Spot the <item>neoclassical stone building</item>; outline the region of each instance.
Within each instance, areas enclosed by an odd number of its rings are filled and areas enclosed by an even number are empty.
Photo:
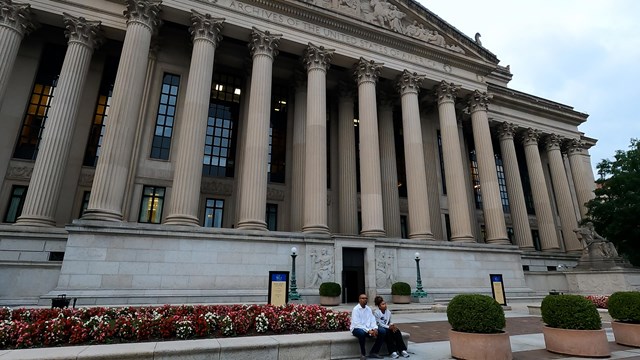
[[[22,3],[0,0],[0,269],[0,304],[47,303],[47,298],[64,293],[86,304],[266,301],[269,270],[291,270],[291,247],[297,247],[297,286],[305,301],[314,302],[320,282],[333,280],[344,285],[344,301],[354,301],[360,292],[388,294],[393,281],[415,282],[418,251],[424,288],[436,299],[467,291],[490,292],[489,274],[503,274],[508,297],[533,295],[568,286],[556,267],[574,265],[583,247],[573,230],[585,212],[584,203],[592,197],[593,180],[588,149],[596,143],[577,129],[588,117],[574,108],[509,88],[510,68],[500,65],[497,56],[413,0],[35,0]]]

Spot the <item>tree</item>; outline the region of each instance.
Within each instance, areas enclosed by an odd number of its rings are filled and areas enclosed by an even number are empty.
[[[640,266],[640,140],[632,139],[628,151],[617,150],[613,160],[604,159],[597,166],[600,177],[596,182],[598,185],[595,191],[595,198],[587,203],[588,213],[583,222],[590,221],[594,224],[596,231],[616,245],[618,252],[636,266]]]

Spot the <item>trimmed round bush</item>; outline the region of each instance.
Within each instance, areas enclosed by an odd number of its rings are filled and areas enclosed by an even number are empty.
[[[411,288],[409,284],[405,282],[396,282],[392,284],[391,291],[392,295],[411,295]]]
[[[504,312],[501,306],[491,296],[476,294],[462,294],[454,297],[449,303],[447,309],[447,318],[454,331],[473,333],[502,333],[506,323]]]
[[[542,320],[548,327],[577,330],[596,330],[601,329],[601,319],[595,305],[584,297],[579,295],[548,295],[543,300],[541,306]]]
[[[636,323],[640,323],[640,292],[634,291],[627,292],[615,292],[609,297],[608,306],[608,311],[611,317],[616,320],[621,322]]]
[[[341,288],[340,284],[333,282],[324,282],[320,284],[319,290],[319,294],[320,296],[324,296],[333,297],[340,296],[341,292]]]

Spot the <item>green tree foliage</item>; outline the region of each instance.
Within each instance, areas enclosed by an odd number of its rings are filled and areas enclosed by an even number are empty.
[[[595,198],[587,203],[588,212],[587,217],[583,222],[590,221],[594,224],[596,231],[616,245],[618,252],[636,266],[640,266],[640,140],[632,139],[628,151],[617,150],[613,160],[606,159],[601,161],[597,166],[600,177],[596,182],[599,186],[595,191]]]

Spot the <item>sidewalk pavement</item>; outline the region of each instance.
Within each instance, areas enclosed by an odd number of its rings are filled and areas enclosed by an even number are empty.
[[[450,328],[445,312],[435,312],[429,305],[415,304],[402,305],[398,304],[389,304],[389,308],[392,312],[392,320],[402,331],[410,333],[410,340],[408,344],[408,350],[412,359],[429,360],[452,359],[448,338],[448,332]],[[553,353],[546,351],[542,330],[543,324],[539,315],[529,315],[527,305],[540,305],[525,303],[509,303],[510,310],[506,310],[507,325],[506,329],[510,336],[513,358],[519,360],[568,359],[589,359],[582,357],[578,358]],[[640,359],[640,349],[615,344],[610,322],[603,322],[603,327],[606,331],[611,351],[611,359]],[[342,311],[350,311],[356,304],[344,304],[334,309]]]

